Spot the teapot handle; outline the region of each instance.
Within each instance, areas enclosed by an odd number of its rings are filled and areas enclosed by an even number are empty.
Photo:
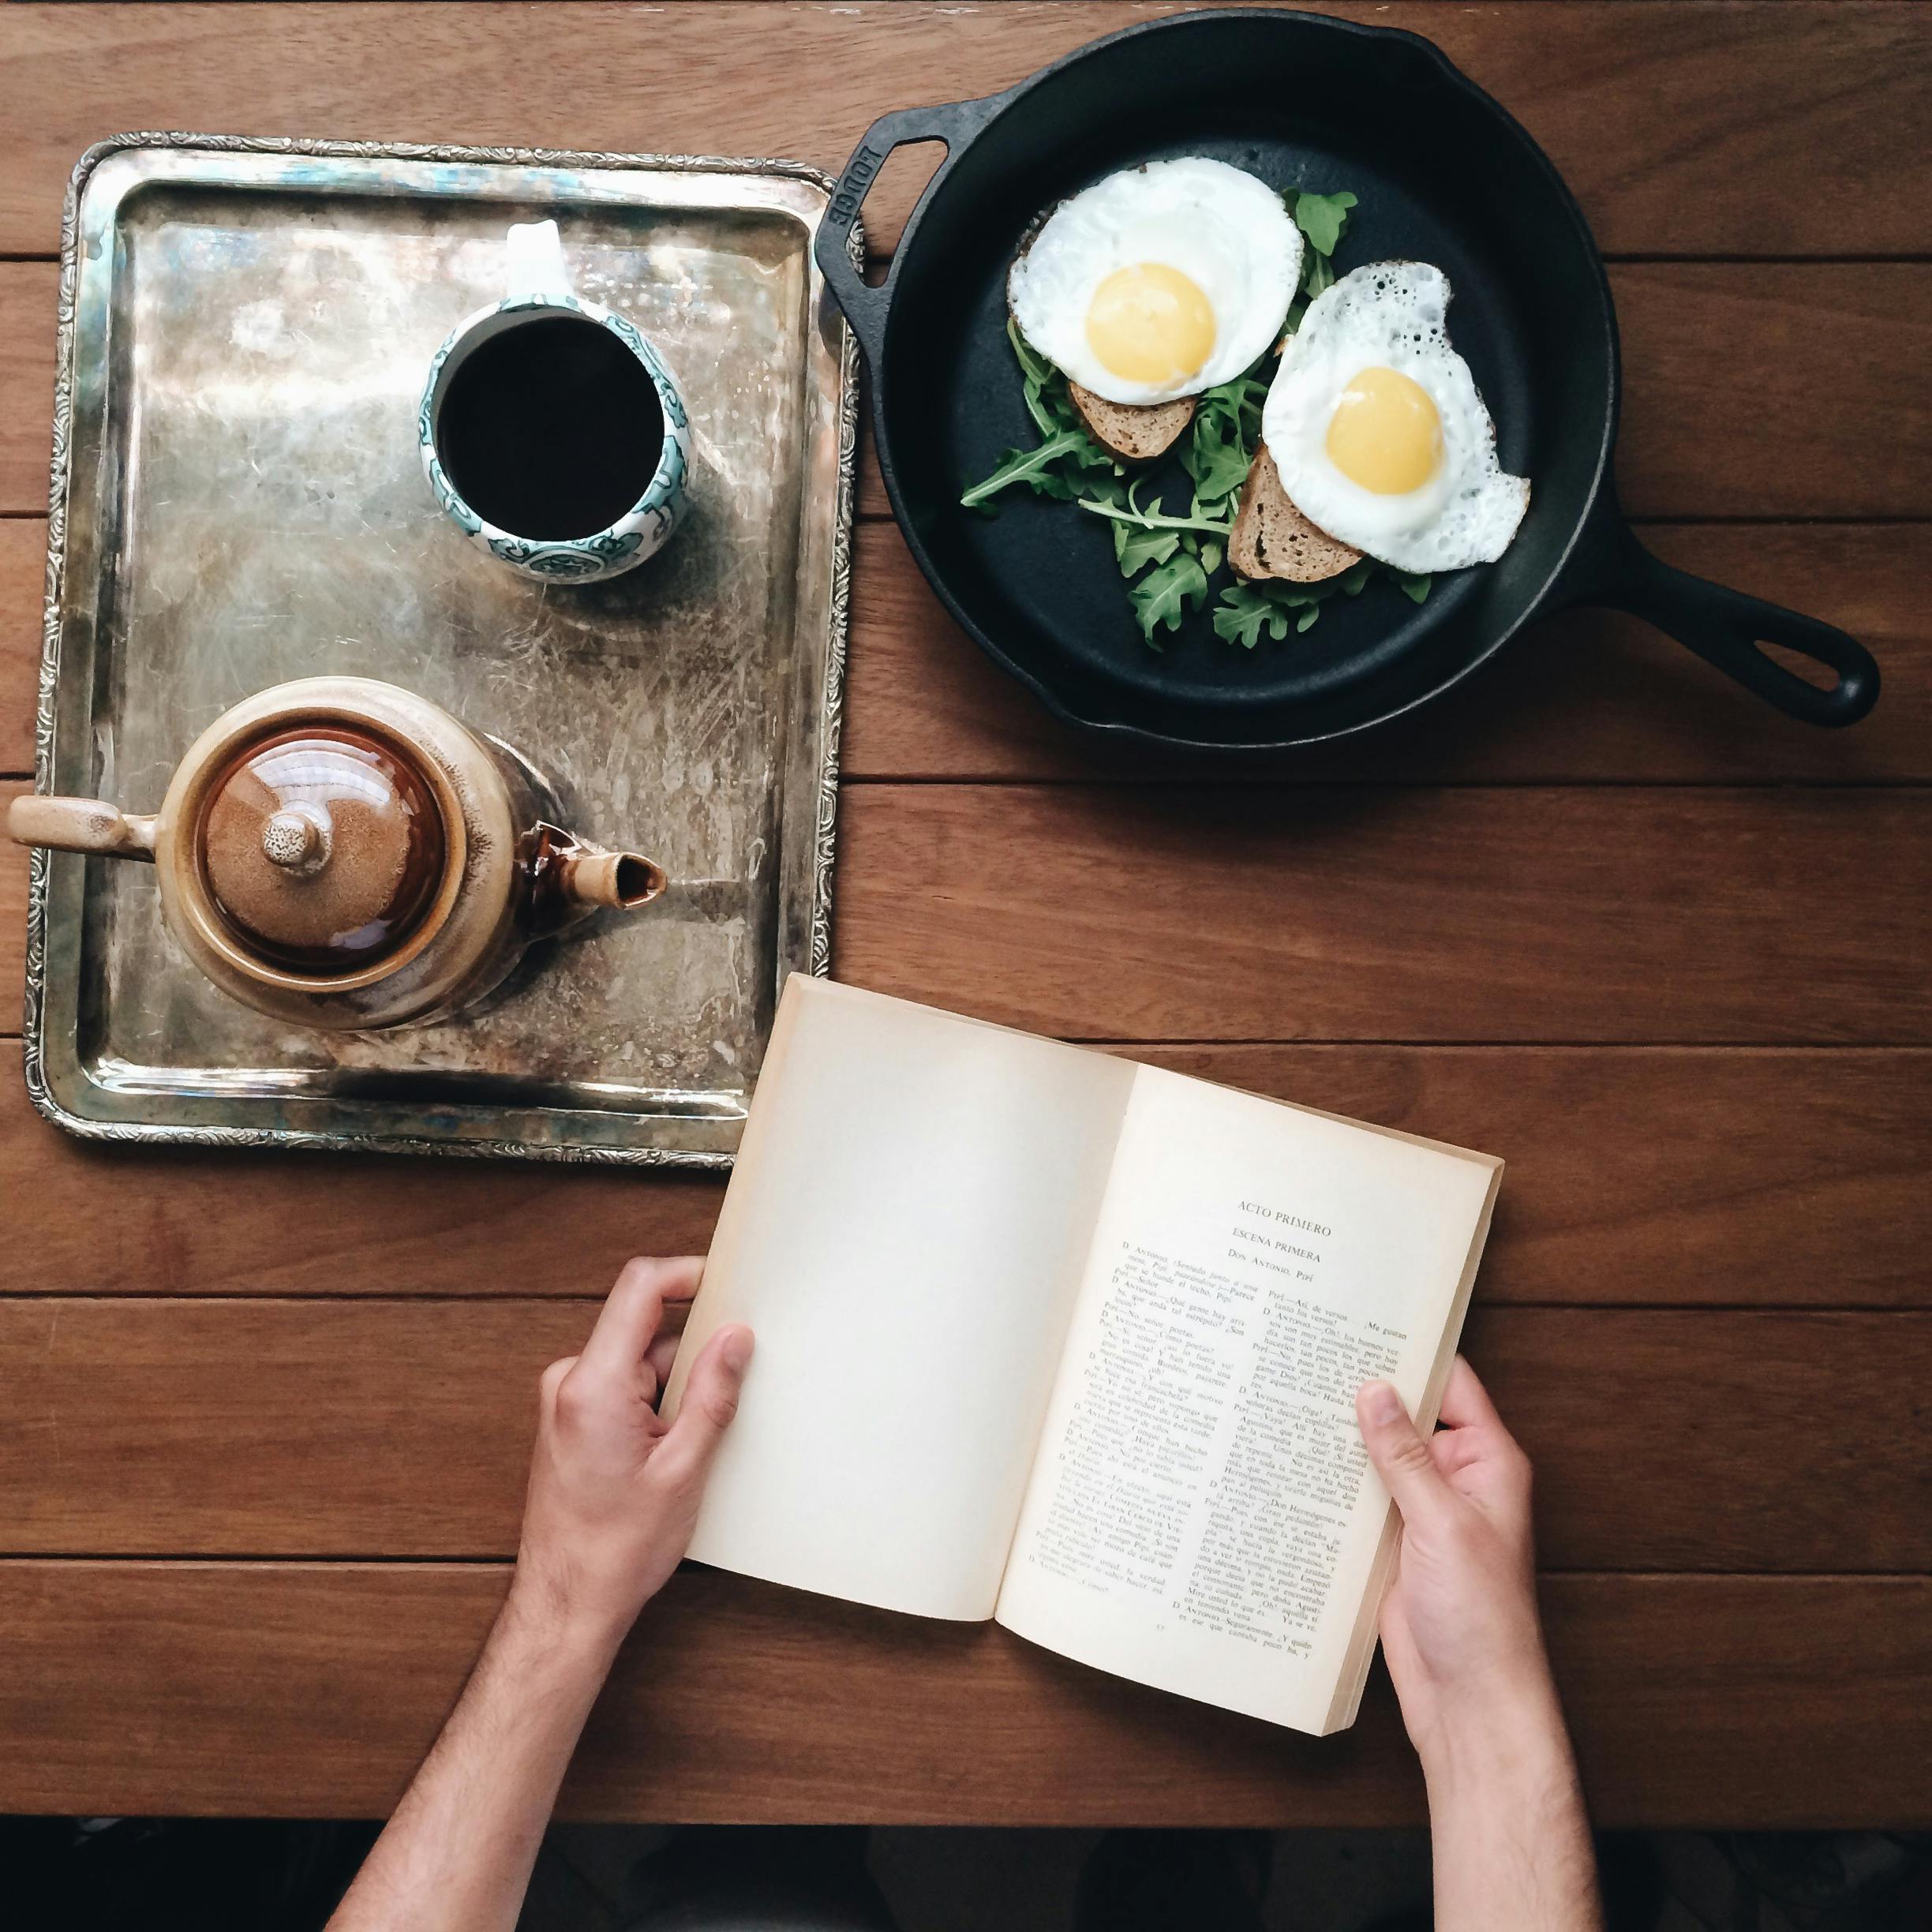
[[[7,816],[7,833],[15,843],[65,851],[121,856],[153,862],[157,822],[154,815],[125,814],[108,803],[79,798],[23,795],[12,800]]]

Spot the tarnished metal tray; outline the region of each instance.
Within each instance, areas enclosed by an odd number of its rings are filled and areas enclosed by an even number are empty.
[[[77,168],[65,219],[45,652],[36,752],[39,787],[152,811],[182,751],[219,712],[265,685],[324,671],[399,683],[514,743],[545,773],[582,835],[650,852],[673,880],[660,904],[560,942],[486,1011],[392,1034],[332,1037],[265,1020],[207,984],[164,932],[148,867],[39,852],[32,873],[25,1072],[34,1101],[64,1127],[97,1138],[457,1151],[653,1164],[725,1165],[736,1148],[783,977],[826,967],[856,414],[855,355],[811,260],[829,182],[790,163],[132,135],[92,149]],[[661,346],[687,393],[695,440],[690,521],[667,551],[631,574],[589,588],[530,583],[475,551],[432,500],[414,451],[415,404],[429,360],[453,323],[501,292],[507,226],[554,216],[578,293],[630,315]]]

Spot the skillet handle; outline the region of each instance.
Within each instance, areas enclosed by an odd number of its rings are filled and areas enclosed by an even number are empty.
[[[814,245],[815,260],[871,365],[877,367],[897,260],[882,286],[869,286],[852,256],[850,237],[867,194],[893,150],[903,144],[938,140],[948,152],[919,198],[923,206],[972,138],[1010,99],[1014,89],[987,97],[893,111],[874,121],[846,163],[818,230]]]
[[[1665,564],[1643,547],[1619,516],[1600,549],[1590,584],[1581,600],[1628,611],[1653,623],[1751,691],[1795,719],[1815,725],[1841,728],[1862,720],[1876,703],[1881,681],[1878,665],[1868,650],[1850,635],[1824,622],[1690,575]],[[1797,652],[1833,670],[1837,680],[1829,688],[1818,687],[1788,668],[1761,648],[1765,642]]]

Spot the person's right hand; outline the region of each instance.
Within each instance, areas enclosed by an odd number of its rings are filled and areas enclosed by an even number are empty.
[[[1508,1432],[1471,1368],[1458,1356],[1443,1395],[1441,1430],[1425,1442],[1387,1382],[1367,1383],[1357,1395],[1357,1418],[1369,1457],[1397,1504],[1403,1522],[1396,1574],[1383,1602],[1380,1627],[1385,1655],[1410,1738],[1426,1765],[1440,1758],[1451,1740],[1509,1722],[1516,1712],[1541,1716],[1555,1706],[1537,1608],[1531,1530],[1530,1461]]]

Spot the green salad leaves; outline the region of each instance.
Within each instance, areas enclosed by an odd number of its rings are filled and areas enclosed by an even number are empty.
[[[963,507],[997,515],[993,497],[1022,485],[1037,496],[1071,504],[1110,526],[1116,560],[1140,629],[1150,648],[1162,649],[1161,634],[1178,630],[1185,616],[1204,608],[1223,563],[1240,494],[1257,448],[1268,380],[1256,369],[1200,395],[1193,421],[1177,453],[1191,492],[1185,511],[1170,507],[1145,474],[1129,481],[1125,467],[1090,436],[1071,401],[1065,375],[1030,346],[1009,319],[1007,333],[1020,371],[1028,410],[1042,439],[1033,448],[1008,450],[992,473],[961,494]],[[1277,642],[1312,627],[1331,596],[1357,596],[1376,575],[1390,576],[1418,604],[1427,597],[1431,580],[1365,560],[1338,577],[1315,584],[1231,582],[1221,589],[1211,622],[1217,637],[1252,650],[1264,633]],[[1301,286],[1289,313],[1291,333],[1312,298],[1336,279],[1331,260],[1357,197],[1345,191],[1326,195],[1290,191],[1282,198],[1307,241]]]

